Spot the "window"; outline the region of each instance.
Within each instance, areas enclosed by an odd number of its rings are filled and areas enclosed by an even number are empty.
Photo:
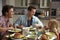
[[[50,0],[40,0],[40,8],[49,8]]]
[[[51,16],[56,16],[56,9],[51,9],[52,11],[51,12]]]
[[[44,0],[42,0],[42,6],[44,6]]]
[[[50,2],[50,0],[47,0],[47,5],[49,8]]]
[[[15,7],[25,7],[29,6],[29,2],[31,1],[28,0],[15,0]]]

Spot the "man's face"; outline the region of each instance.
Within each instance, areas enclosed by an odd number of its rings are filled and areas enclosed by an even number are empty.
[[[14,14],[14,12],[13,8],[11,8],[8,13],[9,18],[12,18]]]
[[[31,16],[35,15],[36,9],[31,9],[33,10],[29,11],[29,15]]]

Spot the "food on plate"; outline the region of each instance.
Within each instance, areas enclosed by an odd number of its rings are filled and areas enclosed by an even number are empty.
[[[51,32],[46,32],[48,33],[44,33],[49,36],[49,39],[53,39],[51,38],[56,37],[55,33]]]
[[[46,34],[42,34],[41,38],[39,39],[42,40],[49,40],[48,36]]]
[[[14,38],[20,38],[20,35],[22,34],[18,33],[15,33]]]
[[[27,38],[35,38],[37,36],[35,35],[31,35]]]
[[[15,33],[14,38],[23,39],[27,38],[26,37],[20,33]]]
[[[30,32],[27,34],[32,35],[36,35],[36,32]]]
[[[11,30],[7,30],[10,32],[20,32],[22,30],[20,29],[15,29]]]
[[[29,32],[27,36],[27,38],[35,38],[36,36],[36,32]]]
[[[17,32],[21,31],[21,29],[14,29],[13,31]]]
[[[35,31],[36,29],[37,28],[30,27],[30,31]]]

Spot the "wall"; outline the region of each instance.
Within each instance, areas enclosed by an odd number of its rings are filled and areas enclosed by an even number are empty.
[[[12,5],[15,6],[15,1],[13,0],[6,0],[6,4]]]
[[[56,2],[52,2],[51,4],[51,8],[60,8],[60,1]]]
[[[56,9],[56,18],[60,20],[60,1],[54,1],[56,2],[51,2],[51,8]]]
[[[1,12],[2,8],[2,0],[0,0],[0,17],[2,14]]]

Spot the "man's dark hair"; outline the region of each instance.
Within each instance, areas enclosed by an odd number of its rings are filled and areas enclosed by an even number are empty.
[[[4,7],[3,5],[2,11],[2,15],[5,16],[7,11],[8,13],[11,8],[15,8],[11,5],[5,5]]]
[[[28,9],[28,11],[32,11],[30,10],[35,9],[37,8],[33,6],[29,6]]]

